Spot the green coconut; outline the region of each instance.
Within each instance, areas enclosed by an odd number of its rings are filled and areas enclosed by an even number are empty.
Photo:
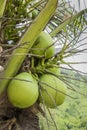
[[[23,72],[19,74],[12,80],[11,81],[7,89],[7,95],[9,100],[13,106],[20,108],[26,108],[32,105],[36,102],[37,99],[39,94],[38,91],[38,85],[36,81],[32,76],[31,74],[26,72]]]
[[[53,45],[53,41],[50,35],[47,33],[43,31],[42,31],[37,39],[34,44],[33,48],[32,49],[32,53],[38,55],[39,56],[43,56],[44,55],[46,59],[47,59],[53,56],[55,52],[55,46]]]
[[[64,103],[66,97],[66,93],[67,89],[66,84],[54,76],[49,74],[45,74],[41,76],[40,79],[40,85],[41,89],[39,98],[40,102],[44,104],[48,107],[50,108],[54,108]]]
[[[60,68],[56,67],[49,67],[45,69],[50,73],[52,73],[56,75],[57,77],[60,73]]]

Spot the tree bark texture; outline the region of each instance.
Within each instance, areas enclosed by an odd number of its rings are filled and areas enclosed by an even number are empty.
[[[10,104],[7,98],[6,93],[4,93],[0,99],[0,130],[40,130],[39,125],[39,121],[38,117],[33,111],[33,107],[25,109],[21,109],[15,108]]]

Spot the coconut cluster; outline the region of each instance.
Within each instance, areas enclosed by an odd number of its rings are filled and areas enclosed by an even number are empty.
[[[66,96],[66,92],[67,88],[65,83],[58,78],[58,76],[60,73],[60,69],[57,67],[48,67],[45,72],[46,73],[40,73],[42,74],[38,75],[38,79],[35,78],[32,73],[28,72],[22,72],[15,76],[14,79],[12,79],[8,86],[7,91],[8,98],[12,105],[19,108],[26,108],[32,106],[38,99],[40,103],[45,105],[45,106],[50,108],[54,108],[62,104],[65,100]],[[46,60],[49,59],[53,57],[55,53],[55,47],[53,43],[53,41],[50,35],[47,33],[43,31],[42,31],[39,36],[35,42],[33,47],[32,48],[31,53],[35,55],[38,55],[38,61],[40,61],[39,57],[44,56],[45,61]],[[45,71],[45,66],[44,69]]]

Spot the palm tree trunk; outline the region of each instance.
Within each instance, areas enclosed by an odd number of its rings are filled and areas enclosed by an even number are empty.
[[[7,98],[6,93],[4,93],[0,99],[0,130],[40,130],[39,125],[39,119],[35,112],[33,111],[33,107],[25,109],[21,109],[15,108],[10,104]]]

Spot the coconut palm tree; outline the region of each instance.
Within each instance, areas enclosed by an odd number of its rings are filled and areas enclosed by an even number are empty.
[[[69,1],[67,2],[64,0],[48,0],[50,1],[44,0],[1,0],[0,3],[0,130],[39,130],[39,123],[37,113],[41,113],[46,119],[48,123],[48,119],[45,113],[45,107],[41,108],[40,104],[38,100],[37,101],[34,105],[23,109],[15,107],[11,105],[8,99],[7,92],[7,88],[12,79],[19,80],[14,78],[19,73],[24,71],[32,73],[38,82],[39,82],[38,75],[37,77],[38,73],[40,75],[44,73],[48,73],[58,78],[68,86],[68,89],[72,89],[70,90],[75,91],[77,90],[73,89],[73,84],[70,83],[68,79],[73,78],[63,74],[57,75],[47,70],[47,67],[51,66],[52,67],[56,67],[67,70],[74,71],[81,74],[85,74],[87,73],[81,71],[74,68],[73,68],[72,64],[81,64],[81,62],[69,62],[64,58],[72,57],[72,56],[86,52],[87,50],[84,46],[87,45],[87,43],[83,43],[85,38],[80,40],[80,36],[84,33],[86,33],[86,29],[87,21],[86,17],[87,15],[87,8],[84,9],[80,11],[76,11],[70,4]],[[56,51],[54,55],[50,58],[49,59],[45,59],[45,54],[41,57],[32,53],[33,46],[39,35],[43,30],[48,33],[49,33],[53,40],[53,42],[52,46],[54,46],[55,44]],[[48,112],[49,112],[56,130],[58,130],[57,125],[54,120],[51,114],[51,112],[48,108]],[[87,82],[82,78],[81,82]],[[72,98],[75,98],[71,95],[66,95]],[[38,69],[37,64],[41,64],[40,65]],[[50,47],[51,46],[49,46],[46,50]],[[84,62],[85,65],[87,62]],[[45,105],[43,102],[43,106]],[[49,122],[48,125],[49,127]]]

